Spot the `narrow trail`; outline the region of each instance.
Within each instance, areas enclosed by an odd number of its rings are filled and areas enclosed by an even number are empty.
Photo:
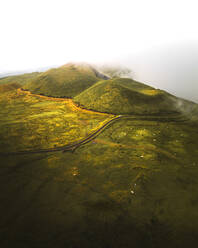
[[[71,143],[67,145],[53,148],[46,149],[30,150],[14,152],[0,152],[0,156],[17,155],[31,154],[40,153],[45,153],[61,151],[65,152],[67,151],[71,151],[73,152],[79,147],[90,142],[90,141],[94,139],[102,132],[108,127],[115,122],[121,119],[127,119],[135,121],[136,120],[156,121],[163,122],[182,122],[187,121],[184,119],[176,118],[176,116],[150,116],[136,116],[118,115],[107,122],[101,127],[86,137],[78,141]]]

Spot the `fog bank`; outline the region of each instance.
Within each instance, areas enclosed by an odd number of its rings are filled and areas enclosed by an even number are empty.
[[[132,70],[133,78],[140,81],[161,89],[167,90],[169,92],[177,96],[185,98],[194,101],[198,103],[198,45],[192,42],[191,43],[179,44],[172,44],[167,46],[159,47],[155,47],[149,50],[140,53],[134,54],[130,54],[122,60],[122,64],[128,67]]]

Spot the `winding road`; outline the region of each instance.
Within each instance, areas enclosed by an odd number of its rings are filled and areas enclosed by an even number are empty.
[[[105,129],[113,123],[121,119],[124,119],[141,120],[154,121],[169,122],[173,121],[174,122],[183,121],[181,122],[186,121],[181,119],[176,119],[175,116],[167,116],[163,117],[161,116],[138,116],[122,115],[118,115],[107,122],[101,127],[97,130],[92,133],[86,137],[78,141],[71,143],[67,145],[53,148],[46,149],[30,150],[14,152],[0,152],[0,156],[17,155],[31,154],[40,153],[46,153],[60,151],[66,152],[67,151],[74,151],[79,147],[89,142],[94,139]]]

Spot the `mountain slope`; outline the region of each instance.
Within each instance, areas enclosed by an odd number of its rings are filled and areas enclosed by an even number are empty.
[[[105,129],[93,140],[79,147],[72,152],[34,153],[23,155],[6,155],[1,153],[28,150],[34,150],[59,147],[79,140],[91,134],[109,120],[113,116],[74,108],[70,99],[59,99],[44,97],[17,90],[13,90],[0,94],[0,188],[3,189],[0,196],[1,228],[1,247],[55,248],[78,247],[95,248],[102,247],[126,248],[137,247],[183,248],[190,247],[195,247],[198,242],[198,220],[197,216],[198,202],[198,122],[192,122],[188,119],[183,121],[176,115],[169,119],[170,115],[158,116],[138,116],[130,118],[121,118]],[[151,106],[162,108],[162,102],[158,99],[169,102],[169,111],[174,102],[175,108],[189,113],[198,105],[172,96],[167,93],[125,78],[98,82],[82,93],[93,92],[93,97],[102,95],[107,86],[106,94],[100,102],[111,100],[110,110],[116,111],[119,106],[116,100],[123,101],[120,110],[122,112],[128,102],[130,108],[137,105],[144,110],[149,110]],[[11,87],[4,85],[4,89]],[[150,102],[144,100],[150,98]],[[94,103],[90,97],[89,101]]]
[[[40,97],[20,91],[13,90],[0,95],[0,157],[1,161],[0,172],[1,176],[0,180],[1,196],[0,194],[1,228],[1,247],[55,248],[78,247],[95,248],[102,247],[124,248],[139,247],[181,248],[195,247],[198,242],[198,220],[197,216],[198,202],[198,124],[194,125],[189,121],[182,122],[172,121],[159,121],[152,118],[120,119],[107,128],[94,140],[81,146],[74,151],[65,153],[59,152],[35,154],[1,156],[1,152],[10,152],[24,150],[33,150],[57,147],[65,145],[85,137],[101,126],[111,116],[82,110],[74,111],[70,104],[71,100],[60,101],[52,98]],[[148,94],[154,93],[151,88],[134,82],[133,87],[139,95],[143,89]]]
[[[1,84],[16,83],[20,83],[18,84],[23,85],[27,83],[34,78],[35,78],[41,73],[37,72],[32,72],[34,73],[26,73],[22,75],[9,76],[1,78],[0,79],[0,86]]]
[[[98,81],[102,79],[106,79],[106,77],[87,64],[74,64],[70,63],[65,65],[58,68],[52,69],[40,74],[38,77],[34,79],[30,82],[26,84],[23,88],[29,90],[33,93],[42,94],[50,96],[59,97],[73,97],[80,93]]]
[[[198,111],[194,103],[180,99],[162,90],[156,89],[142,83],[133,80],[129,78],[114,78],[110,79],[88,64],[81,64],[83,63],[75,64],[70,63],[63,66],[40,73],[38,75],[28,79],[28,83],[23,85],[23,89],[31,91],[32,93],[55,97],[70,97],[79,105],[85,108],[100,112],[104,112],[116,114],[163,114],[179,112],[186,112],[195,115]]]
[[[131,79],[122,78],[110,79],[112,80],[101,81],[95,84],[74,98],[74,101],[86,108],[102,112],[105,112],[117,114],[159,114],[177,112],[177,107],[175,104],[175,97],[169,94],[164,91],[158,90],[144,84],[135,81]]]
[[[9,84],[4,84],[0,85],[0,93],[3,93],[14,90],[21,87],[22,86],[18,83],[7,83]]]

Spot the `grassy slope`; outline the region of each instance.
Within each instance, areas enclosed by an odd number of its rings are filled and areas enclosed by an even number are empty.
[[[32,73],[28,73],[21,75],[11,76],[3,78],[0,78],[0,85],[3,84],[13,83],[17,83],[21,85],[24,85],[25,84],[30,80],[36,77],[41,73],[37,72],[34,72]]]
[[[121,78],[118,78],[105,81],[101,81],[95,84],[74,98],[74,100],[86,108],[91,109],[98,111],[119,114],[158,114],[172,112],[176,111],[173,101],[172,97],[164,91],[158,90],[144,84],[135,81],[131,79]]]
[[[179,99],[163,91],[153,89],[153,88],[144,84],[136,82],[130,79],[116,78],[112,80],[98,82],[104,75],[100,74],[92,67],[86,64],[68,64],[58,68],[49,70],[43,73],[37,73],[39,72],[25,74],[16,76],[12,76],[0,79],[0,85],[8,84],[12,84],[12,86],[1,86],[0,89],[1,92],[17,88],[22,85],[24,89],[28,89],[34,93],[58,97],[75,97],[74,100],[78,103],[86,108],[98,111],[119,114],[128,114],[135,113],[139,114],[152,113],[160,113],[176,111],[182,111],[190,115],[196,120],[198,117],[198,108],[196,104],[182,99]]]
[[[198,124],[189,122],[180,123],[149,121],[131,121],[122,119],[107,129],[94,141],[79,148],[73,153],[57,153],[1,157],[0,176],[0,187],[3,189],[0,194],[1,230],[0,242],[2,247],[43,247],[47,248],[58,247],[85,247],[89,248],[110,247],[118,248],[145,247],[176,248],[196,247],[197,241],[198,219],[197,214],[198,200],[198,135],[197,130]],[[10,91],[0,95],[0,146],[3,151],[52,147],[56,145],[61,145],[84,136],[106,119],[109,115],[102,115],[80,111],[74,111],[67,101],[54,101],[39,97],[29,95],[25,92]]]
[[[14,90],[15,89],[19,88],[22,86],[18,83],[7,83],[9,84],[4,84],[0,85],[0,93],[3,93]]]
[[[91,111],[79,110],[72,104],[70,99],[60,100],[52,100],[46,97],[30,95],[27,93],[22,91],[14,90],[2,93],[0,88],[0,117],[1,121],[0,132],[0,150],[8,149],[15,150],[19,149],[21,150],[41,148],[49,148],[57,146],[61,146],[83,137],[97,128],[107,119],[108,120],[110,116],[109,115],[93,113]],[[7,137],[9,131],[10,133],[9,138]]]
[[[54,69],[49,70],[41,74],[23,87],[25,89],[27,89],[34,93],[57,97],[73,97],[94,84],[96,82],[100,80],[95,74],[91,67],[85,65],[81,65],[67,64],[67,65]]]

